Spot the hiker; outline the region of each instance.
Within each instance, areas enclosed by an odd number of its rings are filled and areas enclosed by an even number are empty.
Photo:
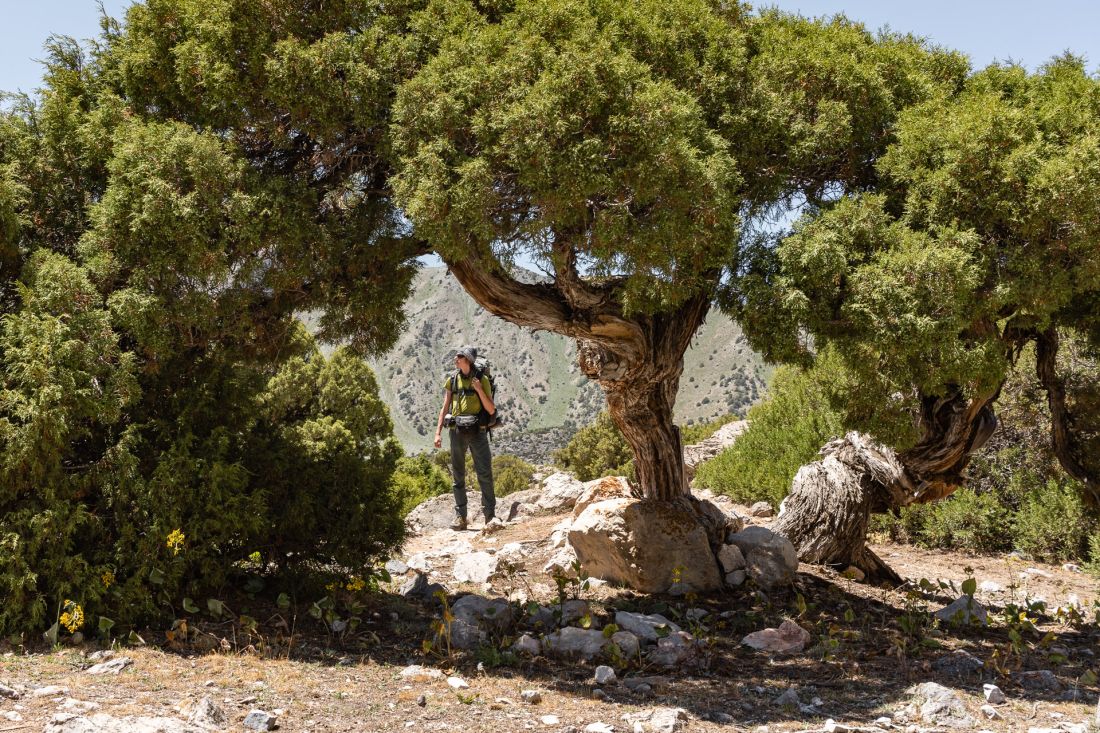
[[[443,406],[440,412],[433,446],[440,449],[442,442],[441,436],[444,425],[448,425],[456,518],[450,529],[458,531],[467,529],[467,507],[465,454],[468,448],[472,456],[481,494],[482,508],[487,525],[495,516],[495,499],[488,428],[494,421],[496,410],[492,397],[492,388],[489,377],[476,370],[477,350],[471,346],[462,346],[454,356],[456,371],[445,381]]]

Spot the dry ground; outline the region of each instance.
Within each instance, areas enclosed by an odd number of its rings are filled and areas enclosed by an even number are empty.
[[[304,612],[286,612],[287,627],[279,627],[274,607],[254,636],[229,623],[197,623],[204,630],[184,645],[167,645],[164,628],[147,630],[148,646],[118,650],[135,661],[118,676],[94,677],[83,671],[95,644],[48,650],[0,646],[0,682],[28,690],[21,700],[0,699],[0,731],[39,730],[71,699],[98,705],[97,712],[119,716],[184,715],[188,705],[208,695],[229,714],[231,729],[239,729],[246,712],[258,708],[277,713],[281,731],[562,731],[604,721],[618,731],[633,730],[622,715],[659,706],[683,707],[692,715],[687,731],[821,730],[827,718],[864,727],[905,707],[911,699],[905,690],[917,682],[936,681],[958,690],[982,730],[1024,731],[1092,720],[1097,702],[1100,655],[1100,628],[1092,615],[1099,584],[1089,575],[1004,557],[979,557],[883,544],[874,549],[910,580],[926,579],[931,591],[924,594],[870,587],[804,564],[796,587],[767,596],[748,588],[691,599],[644,596],[608,586],[580,593],[593,604],[597,623],[607,620],[619,609],[659,612],[681,620],[689,607],[705,608],[710,614],[693,631],[710,642],[702,665],[670,673],[649,669],[624,669],[619,676],[662,675],[644,695],[618,684],[603,687],[604,700],[594,696],[593,664],[511,659],[494,648],[447,658],[421,650],[441,612],[435,602],[410,602],[395,593],[397,582],[370,598],[359,631],[335,638]],[[928,615],[958,595],[937,581],[959,585],[968,577],[999,584],[1003,591],[977,594],[994,611],[1040,597],[1048,604],[1035,632],[1023,631],[1022,643],[1013,646],[1010,630],[999,616],[989,629],[933,628]],[[487,588],[449,585],[455,593],[469,591],[551,602],[558,591],[539,570],[550,550],[542,543],[560,517],[543,517],[506,528],[490,538],[472,530],[461,535],[475,549],[523,541],[536,549],[524,569]],[[774,657],[739,645],[744,634],[778,623],[792,617],[813,634],[815,647],[793,657]],[[453,692],[443,679],[410,681],[398,673],[413,663],[432,666],[467,680],[470,689]],[[942,671],[934,663],[959,648],[986,662],[986,669],[958,676]],[[1024,689],[1013,675],[1020,670],[1052,670],[1062,685],[1058,692]],[[982,682],[997,682],[1009,698],[996,721],[982,719]],[[405,555],[452,545],[459,535],[448,531],[410,539]],[[1089,615],[1088,624],[1052,614],[1074,594]],[[775,697],[794,686],[803,704],[819,703],[811,711],[775,705]],[[68,692],[33,698],[30,689],[48,684],[66,687]],[[542,690],[541,704],[522,703],[521,690]],[[558,722],[545,725],[540,718],[553,715]]]

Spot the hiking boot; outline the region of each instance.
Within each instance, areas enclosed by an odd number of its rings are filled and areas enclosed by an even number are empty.
[[[484,514],[485,523],[486,525],[490,523],[495,517],[495,514],[491,513],[486,513],[488,514]]]
[[[454,522],[450,525],[450,529],[456,531],[463,531],[467,529],[467,519],[464,517],[457,517]]]

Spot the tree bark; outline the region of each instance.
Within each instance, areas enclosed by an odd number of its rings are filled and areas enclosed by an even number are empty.
[[[933,501],[949,495],[962,483],[962,473],[970,458],[991,436],[997,423],[992,407],[997,393],[968,400],[956,389],[949,396],[922,400],[921,419],[923,438],[915,447],[900,454],[854,431],[822,448],[820,460],[802,467],[795,477],[773,529],[791,540],[803,562],[858,567],[873,582],[901,583],[901,578],[866,546],[866,534],[870,516],[917,503]]]

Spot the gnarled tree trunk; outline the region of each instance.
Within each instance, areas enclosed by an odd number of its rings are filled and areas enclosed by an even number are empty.
[[[773,529],[791,539],[803,562],[858,567],[874,582],[900,583],[902,579],[866,546],[866,536],[870,515],[945,497],[961,485],[963,471],[971,457],[991,436],[997,424],[992,406],[996,393],[968,400],[957,390],[948,397],[924,399],[921,412],[923,438],[915,447],[900,454],[855,432],[824,446],[820,460],[802,467],[794,478],[790,492]]]

